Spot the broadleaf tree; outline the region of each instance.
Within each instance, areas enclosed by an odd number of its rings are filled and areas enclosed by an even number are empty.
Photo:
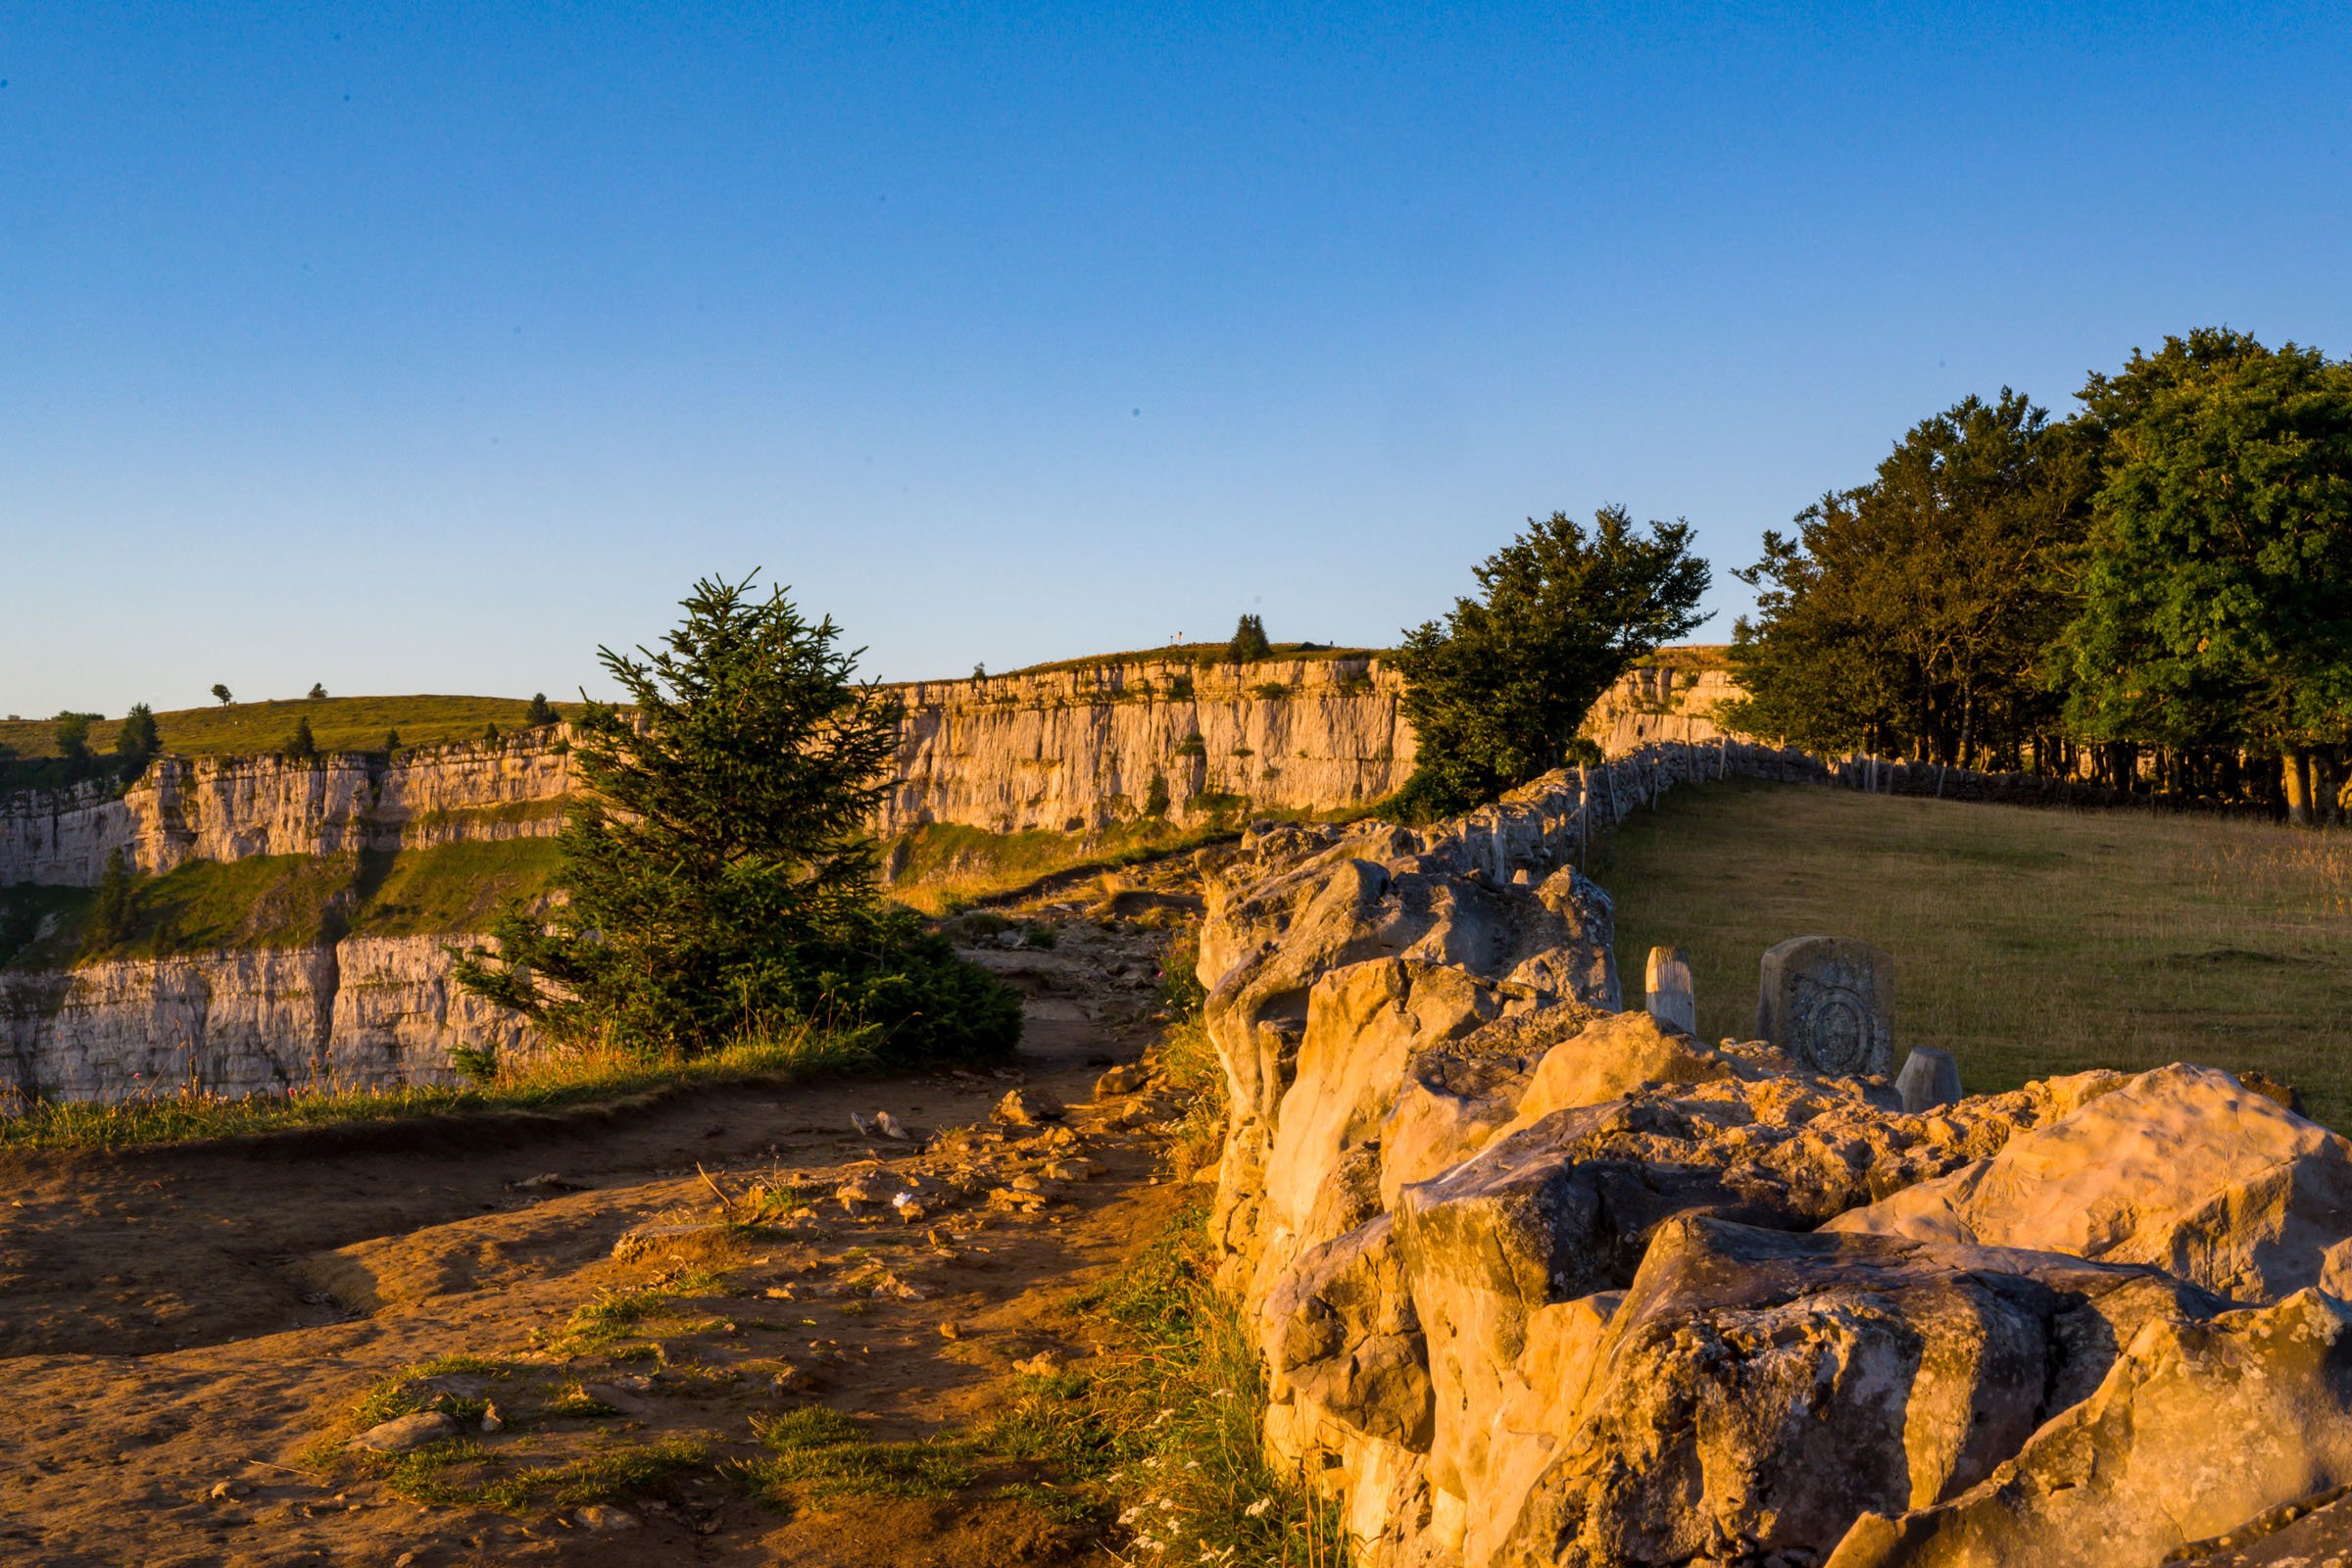
[[[1459,598],[1446,617],[1409,629],[1393,661],[1407,684],[1400,704],[1417,736],[1416,769],[1398,804],[1404,814],[1427,817],[1465,810],[1564,764],[1571,742],[1594,702],[1632,663],[1701,623],[1696,606],[1711,580],[1708,565],[1690,552],[1690,526],[1683,520],[1638,527],[1621,505],[1598,509],[1591,532],[1562,513],[1529,522],[1527,530],[1475,568],[1481,595]]]
[[[758,595],[750,578],[699,580],[662,646],[629,655],[600,647],[599,660],[626,698],[622,708],[590,703],[576,720],[570,756],[576,786],[561,836],[560,904],[548,910],[511,909],[494,926],[495,947],[459,954],[455,973],[466,988],[527,1015],[563,1042],[607,1044],[651,1056],[697,1054],[743,1033],[799,1021],[869,1030],[884,1058],[1004,1054],[1018,1041],[1018,998],[880,896],[868,818],[886,787],[900,716],[893,699],[853,679],[858,652],[842,650],[833,620],[807,620],[780,589]]]
[[[2290,815],[2311,817],[2311,751],[2352,739],[2352,366],[2291,343],[2271,351],[2246,334],[2202,328],[2151,355],[2136,354],[2120,374],[2093,377],[2082,399],[2107,447],[2082,579],[2082,612],[2067,633],[2069,719],[2087,737],[2174,747],[2236,746],[2278,757]]]
[[[1813,751],[1892,751],[1969,766],[2057,729],[2058,703],[2048,690],[2049,651],[2075,608],[2068,576],[2083,531],[2090,470],[2085,441],[2006,387],[1991,403],[1973,396],[1911,428],[1864,486],[1829,495],[1797,516],[1795,533],[1765,532],[1763,560],[1734,575],[1758,590],[1756,618],[1738,622],[1731,658],[1743,694],[1719,717],[1740,732],[1780,738]]]

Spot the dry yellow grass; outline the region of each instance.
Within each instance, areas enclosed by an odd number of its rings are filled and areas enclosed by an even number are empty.
[[[1651,944],[1680,944],[1693,964],[1702,1036],[1752,1035],[1759,956],[1771,943],[1813,931],[1862,938],[1896,957],[1897,1053],[1921,1044],[1951,1050],[1971,1090],[2001,1090],[2049,1074],[2101,1066],[2135,1069],[2178,1060],[2266,1072],[2300,1087],[2316,1116],[2352,1127],[2352,834],[2300,832],[2270,823],[2122,811],[2058,811],[1890,798],[1739,781],[1673,793],[1597,848],[1592,871],[1617,901],[1619,967],[1634,1000]]]

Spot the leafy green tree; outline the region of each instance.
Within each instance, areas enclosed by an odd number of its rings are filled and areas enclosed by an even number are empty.
[[[315,760],[319,755],[311,726],[307,717],[298,718],[297,725],[282,754],[289,760],[299,761]]]
[[[229,688],[223,683],[216,683],[211,689],[211,693],[222,707],[229,705],[232,701],[232,696]]]
[[[2084,529],[2091,471],[2087,443],[2006,387],[1991,404],[1973,396],[1914,426],[1880,465],[1872,483],[1829,496],[1797,516],[1794,536],[1767,530],[1762,562],[1735,575],[1757,590],[1757,618],[1737,623],[1732,658],[1744,696],[1719,716],[1732,727],[1820,751],[1902,751],[1934,760],[1975,765],[1988,749],[2014,757],[2023,741],[2056,731],[2059,706],[2048,690],[2049,651],[2075,609],[2066,570]]]
[[[1236,629],[1228,645],[1226,656],[1228,662],[1239,664],[1258,662],[1271,657],[1272,649],[1260,616],[1254,613],[1245,613],[1239,617]]]
[[[119,847],[110,851],[82,934],[82,952],[96,955],[128,939],[136,924],[134,876],[123,850]]]
[[[388,756],[399,751],[402,745],[402,740],[398,728],[388,728],[381,744],[381,748]]]
[[[877,893],[877,853],[865,826],[897,749],[898,707],[875,688],[852,681],[857,654],[840,652],[833,621],[808,622],[779,590],[759,599],[749,580],[700,580],[663,646],[633,657],[598,650],[631,711],[591,704],[576,721],[571,762],[579,785],[561,837],[563,904],[543,914],[513,908],[494,927],[497,950],[459,954],[455,972],[466,987],[532,1018],[560,1041],[602,1042],[655,1056],[706,1052],[740,1032],[798,1018],[871,1029],[886,1059],[1008,1052],[1019,1037],[1018,998]]]
[[[327,696],[327,692],[322,683],[315,683],[307,694],[309,699],[314,701],[324,700]]]
[[[1695,607],[1711,580],[1708,565],[1690,553],[1690,527],[1682,520],[1637,528],[1622,506],[1600,508],[1591,533],[1559,512],[1539,521],[1475,569],[1482,597],[1458,599],[1444,623],[1433,620],[1407,632],[1394,662],[1407,681],[1401,707],[1416,730],[1418,764],[1399,805],[1408,814],[1439,815],[1466,809],[1563,764],[1568,747],[1593,702],[1636,661],[1701,623]]]
[[[526,710],[524,721],[526,727],[535,728],[550,726],[559,721],[559,716],[543,692],[535,693]]]
[[[77,772],[91,760],[92,755],[89,740],[91,725],[99,715],[68,710],[56,714],[54,736],[57,748],[71,769]]]
[[[2352,367],[2291,342],[2273,351],[2245,334],[2203,328],[2131,361],[2116,376],[2094,375],[2083,393],[2088,418],[2105,442],[2105,469],[2081,576],[2082,612],[2067,632],[2068,716],[2087,737],[2180,748],[2227,746],[2277,756],[2291,816],[2311,818],[2311,751],[2352,736]]]
[[[136,778],[161,750],[160,735],[150,706],[141,702],[130,708],[116,736],[115,747],[124,776]]]

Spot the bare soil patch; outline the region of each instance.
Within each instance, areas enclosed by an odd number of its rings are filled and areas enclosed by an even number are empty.
[[[1151,1095],[1095,1093],[1104,1068],[1136,1062],[1154,1038],[1155,938],[1071,921],[1053,949],[998,945],[985,956],[1029,992],[1029,1037],[1015,1068],[802,1087],[710,1089],[597,1112],[489,1118],[144,1151],[15,1152],[0,1160],[0,1348],[11,1397],[0,1424],[0,1559],[50,1564],[564,1563],[1056,1564],[1103,1560],[1100,1519],[1015,1460],[940,1448],[929,1440],[988,1424],[1025,1385],[1014,1364],[1087,1356],[1090,1327],[1067,1297],[1158,1232],[1180,1201],[1153,1128],[1175,1108]],[[349,1445],[363,1428],[415,1407],[449,1413],[453,1438],[408,1454],[365,1455]],[[1034,1125],[1004,1125],[991,1111],[1015,1088],[1040,1109]],[[858,1131],[887,1110],[907,1138]]]

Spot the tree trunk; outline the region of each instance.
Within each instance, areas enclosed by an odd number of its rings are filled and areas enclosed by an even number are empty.
[[[2313,822],[2309,754],[2301,749],[2292,749],[2281,755],[2281,777],[2288,820],[2294,826],[2311,826]]]

